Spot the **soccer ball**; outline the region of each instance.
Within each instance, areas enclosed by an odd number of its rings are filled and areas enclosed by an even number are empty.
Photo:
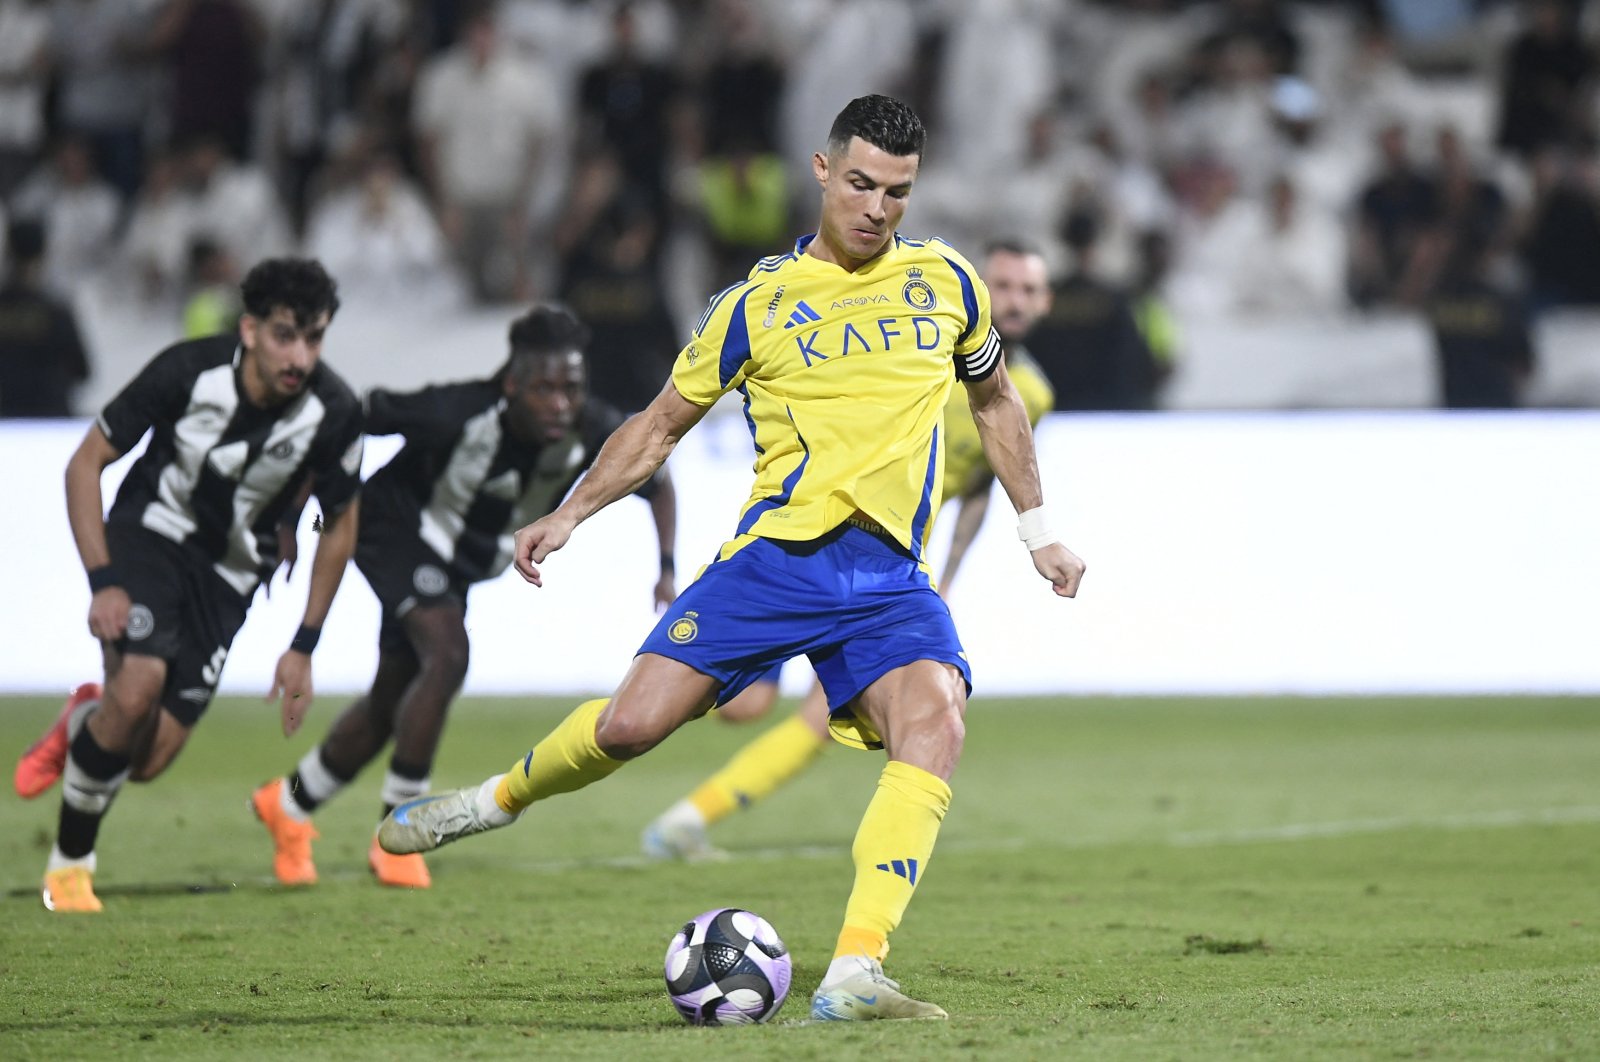
[[[792,973],[791,960],[785,945],[768,921],[751,912],[733,908],[719,908],[705,912],[685,924],[673,938],[667,950],[664,965],[665,980],[673,1004],[684,1019],[695,1025],[748,1024],[767,1021],[779,1010],[788,993]]]

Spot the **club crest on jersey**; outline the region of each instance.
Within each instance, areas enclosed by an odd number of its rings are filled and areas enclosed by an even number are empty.
[[[280,461],[289,461],[294,455],[295,450],[293,443],[289,440],[283,440],[273,446],[268,450],[268,454],[272,459]]]
[[[694,640],[698,635],[697,612],[689,611],[671,624],[667,632],[668,638],[673,642],[679,644],[685,644]]]
[[[923,271],[916,266],[907,270],[907,274],[911,279],[903,286],[902,294],[904,301],[912,308],[923,311],[931,310],[936,304],[936,297],[933,288],[925,281],[921,279]]]

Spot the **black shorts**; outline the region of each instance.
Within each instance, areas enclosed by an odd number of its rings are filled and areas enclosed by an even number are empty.
[[[465,606],[470,583],[459,576],[439,554],[414,534],[386,534],[379,533],[360,535],[354,561],[380,602],[382,612],[379,636],[380,652],[413,652],[402,621],[411,610],[419,606],[446,604]]]
[[[132,602],[125,634],[113,647],[123,654],[155,656],[166,660],[168,669],[160,703],[182,724],[192,728],[208,707],[214,695],[231,644],[244,621],[250,601],[238,593],[214,571],[210,563],[186,547],[142,526],[117,522],[106,526],[110,557]]]

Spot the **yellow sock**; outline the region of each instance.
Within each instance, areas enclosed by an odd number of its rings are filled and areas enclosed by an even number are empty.
[[[852,850],[856,874],[834,957],[863,954],[881,961],[888,954],[888,936],[899,924],[917,883],[921,881],[951,798],[951,788],[937,776],[903,762],[891,760],[884,768],[876,792],[863,816]]]
[[[796,714],[748,743],[722,767],[689,795],[688,800],[700,811],[709,826],[735,811],[765,798],[808,766],[825,744],[800,715]]]
[[[545,797],[580,789],[611,774],[624,763],[605,754],[596,743],[596,720],[610,699],[595,699],[579,705],[503,777],[496,788],[495,801],[503,810],[514,815]]]

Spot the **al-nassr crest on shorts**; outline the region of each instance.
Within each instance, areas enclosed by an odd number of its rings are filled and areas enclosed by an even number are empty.
[[[912,267],[907,270],[907,274],[911,279],[905,284],[902,293],[904,301],[912,308],[921,311],[929,311],[936,305],[936,298],[933,288],[925,281],[921,279],[923,271],[918,267]]]
[[[698,633],[698,625],[696,621],[697,613],[689,610],[685,615],[672,623],[667,632],[669,640],[678,644],[685,644],[694,640]]]

